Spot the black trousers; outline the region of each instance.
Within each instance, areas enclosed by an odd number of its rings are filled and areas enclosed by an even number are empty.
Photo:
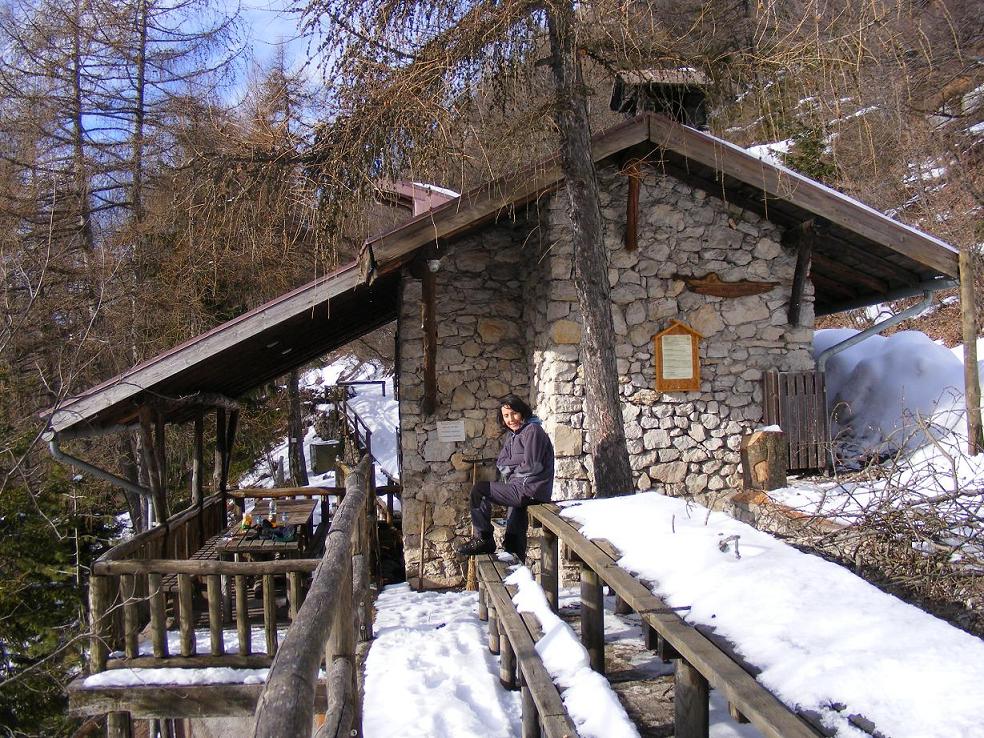
[[[471,518],[475,531],[484,538],[492,537],[492,525],[491,520],[493,503],[509,507],[505,535],[505,544],[508,549],[515,551],[525,551],[528,522],[527,505],[537,503],[535,499],[525,496],[517,485],[499,482],[478,482],[472,487],[470,495]]]

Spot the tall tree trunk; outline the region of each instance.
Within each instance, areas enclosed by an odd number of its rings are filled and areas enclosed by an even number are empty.
[[[959,253],[961,313],[962,323],[962,336],[964,345],[965,389],[965,396],[967,412],[968,451],[972,456],[984,451],[984,431],[982,431],[981,394],[978,370],[975,283],[976,279],[974,254],[970,247],[965,246]]]
[[[551,62],[556,90],[555,119],[560,135],[561,164],[570,201],[572,228],[574,280],[583,321],[583,339],[581,353],[585,387],[585,414],[590,435],[595,495],[605,497],[633,492],[634,487],[623,425],[616,364],[607,253],[602,236],[602,225],[597,178],[592,158],[586,99],[574,42],[574,6],[569,0],[554,0],[548,7],[548,24],[552,56]]]
[[[299,378],[297,370],[292,370],[289,375],[288,382],[289,415],[288,428],[288,453],[290,473],[294,486],[307,486],[308,479],[303,448],[304,434],[299,389]]]

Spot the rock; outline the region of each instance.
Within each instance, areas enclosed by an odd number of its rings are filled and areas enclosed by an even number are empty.
[[[555,343],[562,344],[577,345],[581,343],[581,327],[579,324],[569,320],[559,320],[554,323],[551,328],[551,338]]]
[[[555,454],[557,457],[566,456],[580,456],[583,451],[584,436],[583,431],[575,429],[567,425],[561,424],[557,424],[552,431],[552,436]]]

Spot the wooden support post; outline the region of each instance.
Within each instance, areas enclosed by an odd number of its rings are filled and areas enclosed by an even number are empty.
[[[436,297],[436,275],[425,266],[421,273],[422,293],[421,315],[423,332],[424,354],[423,360],[424,380],[423,398],[421,404],[421,411],[426,416],[435,412],[437,405],[437,387],[436,364],[437,342]]]
[[[296,617],[302,603],[302,573],[297,571],[288,572],[289,615],[292,622]]]
[[[106,714],[106,734],[107,738],[131,738],[132,733],[130,713],[126,712],[111,712]]]
[[[158,524],[164,522],[168,517],[164,498],[165,492],[161,484],[162,476],[159,466],[159,456],[153,430],[155,418],[152,409],[146,405],[142,405],[138,412],[141,438],[141,447],[144,463],[148,473],[148,481],[151,489],[154,514]]]
[[[500,633],[498,621],[498,613],[493,605],[488,612],[488,648],[491,653],[498,655],[500,652]]]
[[[709,685],[706,679],[693,666],[683,659],[679,659],[676,663],[674,690],[674,738],[707,738],[709,729],[708,704]]]
[[[656,649],[658,657],[665,663],[681,658],[681,656],[677,650],[664,638],[657,634],[656,639]]]
[[[120,576],[120,590],[124,613],[124,650],[127,658],[135,658],[139,656],[138,643],[138,637],[140,628],[138,604],[136,596],[136,582],[135,575],[127,575]]]
[[[148,573],[148,586],[150,601],[150,619],[152,648],[154,657],[159,659],[168,657],[168,647],[166,630],[165,607],[165,595],[162,590],[161,577],[160,573]]]
[[[166,520],[170,515],[168,499],[168,488],[165,421],[163,413],[156,408],[153,413],[154,427],[154,449],[157,462],[157,467],[159,478],[158,485],[161,495],[161,504],[164,516],[160,519],[160,523]]]
[[[262,591],[264,630],[265,634],[267,654],[273,657],[276,653],[278,648],[278,638],[276,616],[276,607],[274,575],[265,573],[262,578]]]
[[[178,580],[178,600],[180,639],[180,652],[183,657],[194,656],[197,650],[194,625],[195,621],[193,607],[193,584],[190,574],[180,573],[176,576]]]
[[[580,567],[581,571],[580,593],[581,597],[580,613],[581,631],[581,640],[588,654],[591,668],[601,674],[605,674],[604,633],[604,607],[602,583],[597,573],[587,564],[582,562]]]
[[[638,227],[639,201],[641,181],[641,168],[638,160],[632,160],[627,165],[624,170],[628,177],[628,194],[626,212],[626,228],[624,238],[625,251],[635,251],[638,247]]]
[[[110,626],[108,593],[109,593],[109,578],[104,576],[91,576],[89,587],[90,613],[90,641],[89,662],[90,672],[94,674],[105,670],[109,651]]]
[[[647,622],[643,621],[642,626],[644,644],[646,649],[653,651],[658,648],[659,639],[657,631]]]
[[[559,554],[559,537],[545,527],[542,529],[541,550],[541,564],[539,576],[539,583],[545,594],[548,603],[554,613],[558,613],[559,601],[559,571],[560,567]]]
[[[245,576],[236,574],[235,579],[236,596],[236,611],[235,615],[240,655],[248,655],[252,653],[251,630],[249,620],[247,596],[247,581]]]
[[[224,654],[223,626],[223,613],[221,583],[220,575],[211,574],[207,576],[207,590],[208,616],[210,635],[210,651],[212,656],[219,656]]]
[[[204,498],[204,414],[200,410],[194,421],[194,431],[191,482],[191,504],[200,506]]]
[[[213,489],[213,493],[219,493],[223,488],[223,470],[227,432],[226,413],[225,409],[221,407],[217,407],[215,411],[215,420],[216,424],[214,458],[212,479]]]
[[[530,689],[524,677],[521,672],[520,676],[521,686],[521,700],[522,730],[521,734],[522,738],[540,738],[541,734],[538,711]]]
[[[614,605],[614,613],[618,615],[627,615],[632,613],[632,609],[626,601],[620,597],[616,595]]]
[[[498,623],[500,630],[499,645],[500,643],[500,660],[499,675],[500,683],[506,690],[514,690],[517,688],[516,673],[516,657],[514,649],[505,631],[502,623]]]
[[[479,581],[478,588],[478,619],[484,622],[488,620],[489,614],[487,602],[487,591],[485,585]],[[470,557],[470,560],[474,560],[475,557]]]
[[[812,219],[801,224],[800,228],[797,259],[791,291],[788,312],[788,323],[792,326],[798,326],[800,322],[802,303],[806,282],[810,274],[812,254],[815,240],[814,222]]]

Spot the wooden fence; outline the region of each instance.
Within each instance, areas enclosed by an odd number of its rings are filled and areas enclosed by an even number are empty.
[[[370,577],[371,561],[371,532],[375,519],[375,496],[370,494],[370,476],[375,473],[371,457],[366,455],[345,480],[346,494],[334,517],[327,538],[325,552],[314,573],[310,589],[276,656],[256,709],[255,737],[276,738],[280,736],[311,737],[314,723],[314,709],[319,669],[324,665],[327,676],[328,704],[325,721],[317,732],[318,738],[349,735],[352,730],[361,731],[361,709],[357,686],[355,655],[356,639],[366,641],[372,638]]]
[[[793,372],[768,371],[764,378],[764,420],[766,424],[780,426],[788,442],[788,471],[822,470],[830,467],[829,428],[824,378],[824,373],[815,371]]]
[[[733,714],[752,723],[766,738],[816,738],[823,734],[786,707],[725,651],[681,618],[678,614],[637,579],[616,564],[619,554],[610,543],[585,538],[575,525],[560,516],[556,505],[543,504],[528,507],[531,518],[543,525],[540,583],[552,608],[557,611],[560,563],[559,544],[561,540],[581,563],[581,637],[593,669],[604,674],[603,585],[608,585],[616,596],[641,617],[648,642],[666,659],[676,659],[674,701],[676,738],[707,738],[709,729],[708,694],[711,685],[728,699]]]

